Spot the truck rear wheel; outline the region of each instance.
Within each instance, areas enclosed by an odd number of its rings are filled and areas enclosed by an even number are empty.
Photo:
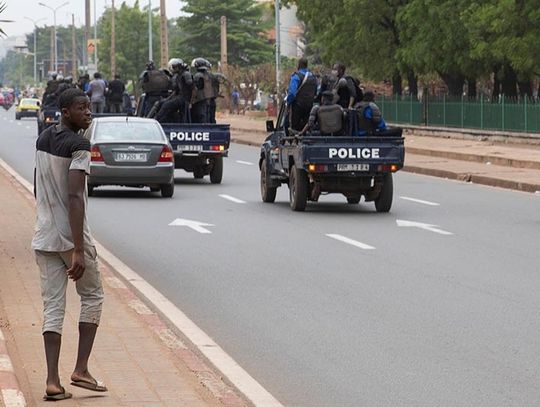
[[[383,182],[380,194],[375,200],[375,205],[377,212],[389,212],[391,208],[392,204],[393,196],[393,179],[391,173],[386,173],[383,178]]]
[[[358,204],[360,201],[361,197],[347,197],[347,200],[348,204]]]
[[[297,169],[295,165],[293,165],[290,172],[289,186],[290,194],[290,206],[293,211],[304,211],[306,207],[308,192],[308,180],[306,172],[300,169]]]
[[[211,183],[215,184],[219,184],[222,182],[223,172],[223,157],[219,156],[220,157],[215,157],[213,160],[213,164],[212,169],[210,172],[210,179]]]
[[[266,158],[261,162],[260,183],[262,201],[267,203],[271,203],[275,202],[277,191],[277,187],[270,187],[270,179],[267,168],[267,163]]]

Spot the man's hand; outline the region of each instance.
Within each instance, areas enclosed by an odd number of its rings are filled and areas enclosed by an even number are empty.
[[[72,260],[71,267],[67,271],[68,277],[73,280],[76,281],[83,276],[85,270],[85,266],[84,251],[74,250],[72,254]]]

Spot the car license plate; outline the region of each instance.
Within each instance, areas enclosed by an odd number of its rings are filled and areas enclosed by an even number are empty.
[[[203,150],[203,146],[201,145],[178,145],[177,148],[178,151],[185,151],[190,152],[197,151],[201,151]]]
[[[337,167],[337,171],[369,171],[369,164],[338,164]]]
[[[147,153],[116,153],[115,156],[115,161],[123,162],[127,162],[131,161],[136,162],[142,162],[147,161]]]

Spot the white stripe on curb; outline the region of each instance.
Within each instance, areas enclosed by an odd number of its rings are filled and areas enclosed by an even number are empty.
[[[190,341],[197,349],[203,355],[256,407],[285,407],[251,376],[228,354],[178,308],[151,285],[98,242],[95,241],[99,256],[127,281],[130,285],[142,295]],[[0,165],[33,195],[33,186],[0,158]],[[18,404],[6,405],[6,407],[16,407]]]
[[[2,401],[5,407],[26,407],[26,402],[25,398],[23,394],[20,390],[18,384],[17,378],[14,371],[13,365],[10,358],[8,354],[0,354],[0,371],[13,377],[12,383],[16,383],[16,388],[2,388],[1,391]],[[2,349],[8,349],[5,345],[5,336],[0,328],[0,340],[3,344]],[[0,382],[0,387],[2,384]]]
[[[20,390],[12,389],[2,389],[2,396],[5,407],[26,407],[26,402],[25,398],[23,394]]]

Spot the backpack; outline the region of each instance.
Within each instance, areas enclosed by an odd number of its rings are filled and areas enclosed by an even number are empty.
[[[301,83],[296,94],[294,102],[299,109],[309,111],[313,105],[314,101],[317,91],[317,80],[313,74],[305,76],[298,72],[294,73],[301,79]]]
[[[356,94],[354,95],[355,97],[355,102],[360,102],[363,98],[363,92],[360,86],[360,82],[359,79],[356,78],[351,76],[345,76],[346,79],[350,79],[353,82],[355,89]]]

